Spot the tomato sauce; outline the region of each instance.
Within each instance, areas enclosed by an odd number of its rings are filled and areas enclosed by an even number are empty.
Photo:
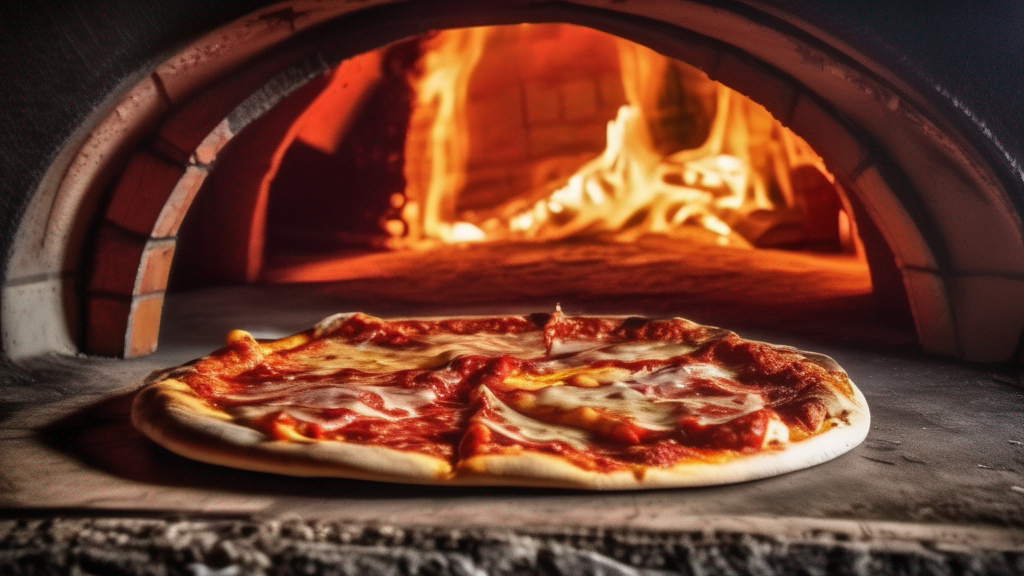
[[[589,363],[589,367],[618,367],[634,372],[651,371],[669,364],[706,363],[731,371],[735,383],[761,396],[764,407],[725,421],[712,403],[703,412],[686,414],[672,431],[654,432],[625,421],[621,430],[595,435],[582,428],[585,443],[556,439],[532,439],[479,398],[484,386],[500,401],[514,401],[517,391],[504,389],[500,384],[513,374],[539,374],[542,363],[509,355],[462,354],[435,368],[371,373],[347,367],[324,373],[304,372],[296,358],[323,349],[325,340],[316,340],[282,353],[264,353],[254,340],[241,338],[194,364],[194,371],[182,377],[202,398],[230,413],[273,405],[273,410],[246,423],[278,439],[288,438],[287,430],[312,439],[331,439],[425,453],[456,463],[460,459],[482,454],[507,454],[528,450],[558,455],[584,469],[602,471],[671,466],[681,461],[714,459],[721,455],[762,449],[771,416],[776,415],[789,426],[813,433],[828,414],[824,404],[815,396],[844,380],[825,368],[809,362],[797,352],[742,339],[732,333],[679,320],[571,318],[556,314],[439,320],[382,320],[358,313],[324,336],[353,344],[366,343],[399,349],[416,349],[425,337],[435,334],[519,334],[542,331],[549,350],[553,339],[614,342],[655,341],[683,343],[695,348],[694,352],[669,359],[624,361],[607,358]],[[693,393],[708,397],[732,394],[711,378],[694,378]],[[326,406],[306,398],[328,399]],[[709,423],[700,418],[720,416]],[[482,416],[494,425],[482,425]]]

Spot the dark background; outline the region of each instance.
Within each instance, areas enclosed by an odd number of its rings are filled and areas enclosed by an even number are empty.
[[[45,170],[67,139],[110,94],[203,33],[269,3],[265,0],[212,1],[208,0],[117,0],[73,2],[7,0],[0,9],[0,280],[5,271],[12,238],[31,194]],[[1024,195],[1024,4],[1018,0],[959,1],[837,0],[767,0],[749,3],[745,11],[766,8],[777,15],[793,14],[865,53],[906,80],[938,105],[993,158],[1021,205]]]

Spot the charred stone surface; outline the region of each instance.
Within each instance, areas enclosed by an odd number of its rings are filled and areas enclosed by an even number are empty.
[[[151,513],[197,515],[214,513],[290,517],[361,524],[473,526],[498,525],[511,530],[558,526],[629,527],[645,530],[700,530],[710,518],[749,519],[733,530],[777,535],[770,519],[810,519],[834,529],[840,523],[854,524],[854,532],[878,522],[909,526],[936,525],[952,535],[977,527],[1024,541],[1023,518],[1024,421],[1019,417],[1024,395],[1016,365],[985,366],[926,356],[890,343],[872,345],[856,338],[828,339],[763,328],[735,328],[742,336],[828,354],[844,367],[867,397],[873,424],[867,440],[849,453],[817,467],[761,481],[698,489],[600,493],[517,488],[421,486],[339,479],[309,479],[237,470],[189,460],[161,448],[132,427],[129,413],[137,389],[152,371],[184,363],[220,347],[227,331],[243,327],[260,337],[273,338],[300,331],[333,312],[359,310],[380,316],[494,314],[485,304],[403,304],[392,301],[352,301],[344,288],[305,285],[213,289],[173,295],[156,354],[132,361],[56,356],[27,365],[24,378],[5,387],[0,403],[6,413],[0,422],[0,502],[15,517],[45,508],[55,518],[64,510],[108,516],[114,508],[129,516]],[[637,312],[563,300],[562,305],[569,313]],[[504,313],[527,313],[545,309],[536,304],[501,307]]]
[[[842,541],[826,533],[808,541],[730,533],[692,533],[674,534],[613,530],[587,530],[522,533],[498,530],[402,529],[391,527],[291,520],[260,521],[251,519],[189,520],[124,518],[90,519],[60,518],[40,520],[0,520],[0,572],[13,575],[54,573],[211,576],[240,574],[323,573],[359,576],[394,575],[517,575],[570,576],[596,574],[611,576],[666,576],[670,574],[780,574],[803,573],[854,574],[1016,574],[1024,570],[1024,552],[993,550],[955,551],[936,549],[927,542],[901,542]]]

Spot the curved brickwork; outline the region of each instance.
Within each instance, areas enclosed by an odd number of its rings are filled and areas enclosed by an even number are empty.
[[[218,83],[195,99],[168,120],[149,144],[135,151],[115,184],[100,225],[85,295],[85,350],[95,354],[131,357],[147,354],[156,349],[160,322],[160,311],[174,253],[175,237],[189,207],[206,178],[218,152],[249,122],[258,117],[295,88],[328,69],[319,58],[309,58],[314,50],[306,46],[264,59]]]

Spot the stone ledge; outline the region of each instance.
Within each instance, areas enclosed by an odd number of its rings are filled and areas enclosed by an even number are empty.
[[[945,549],[931,541],[905,541],[882,535],[849,541],[827,531],[805,540],[745,533],[704,531],[660,533],[618,529],[582,529],[556,532],[516,532],[500,529],[407,528],[293,520],[105,518],[56,518],[0,520],[0,571],[6,574],[35,574],[48,572],[150,574],[160,565],[163,573],[217,574],[320,573],[368,576],[380,574],[489,575],[520,574],[567,575],[590,574],[658,576],[685,573],[727,573],[790,574],[796,569],[812,573],[858,573],[866,567],[871,573],[901,573],[909,566],[916,574],[1015,574],[1024,566],[1024,552],[986,549]]]

